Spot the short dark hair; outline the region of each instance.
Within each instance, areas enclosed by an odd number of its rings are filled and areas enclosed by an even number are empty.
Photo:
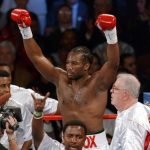
[[[85,62],[92,64],[93,58],[92,53],[91,55],[90,49],[84,46],[79,46],[74,48],[70,51],[73,52],[78,52],[82,54],[83,56],[83,60],[84,58]]]
[[[87,130],[87,129],[84,123],[79,120],[72,120],[70,121],[69,121],[64,125],[63,130],[63,134],[65,132],[68,126],[79,126],[83,128],[86,136]]]
[[[10,75],[7,71],[1,70],[0,71],[0,77],[10,77]]]

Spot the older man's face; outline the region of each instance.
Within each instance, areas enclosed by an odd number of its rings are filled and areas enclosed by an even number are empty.
[[[125,95],[125,91],[126,91],[123,87],[123,83],[121,79],[119,78],[118,78],[115,83],[114,83],[110,92],[111,92],[111,104],[115,106],[117,108],[119,108],[122,104],[123,99],[124,101]]]

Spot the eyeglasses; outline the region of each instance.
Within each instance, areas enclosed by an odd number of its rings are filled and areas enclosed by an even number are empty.
[[[112,86],[111,90],[112,92],[117,91],[125,91],[127,89],[122,89],[115,87],[117,86]]]

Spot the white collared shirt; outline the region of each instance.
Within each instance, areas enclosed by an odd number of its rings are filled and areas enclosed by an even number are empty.
[[[110,150],[143,150],[144,148],[144,144],[147,133],[148,132],[150,132],[150,126],[148,118],[149,118],[150,114],[150,108],[147,106],[141,103],[138,102],[126,110],[122,111],[123,112],[118,112],[118,115],[116,119],[115,129],[112,141],[110,146]]]

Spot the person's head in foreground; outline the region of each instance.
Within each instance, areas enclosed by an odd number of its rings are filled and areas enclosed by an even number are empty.
[[[140,90],[140,83],[136,77],[134,75],[126,73],[121,73],[117,75],[117,78],[115,82],[112,87],[111,92],[111,104],[115,106],[117,110],[122,111],[127,109],[138,101],[139,94]]]
[[[81,150],[84,144],[86,137],[86,131],[87,133],[86,127],[81,121],[77,120],[72,120],[68,122],[64,125],[63,130],[62,141],[65,147],[65,150]]]

